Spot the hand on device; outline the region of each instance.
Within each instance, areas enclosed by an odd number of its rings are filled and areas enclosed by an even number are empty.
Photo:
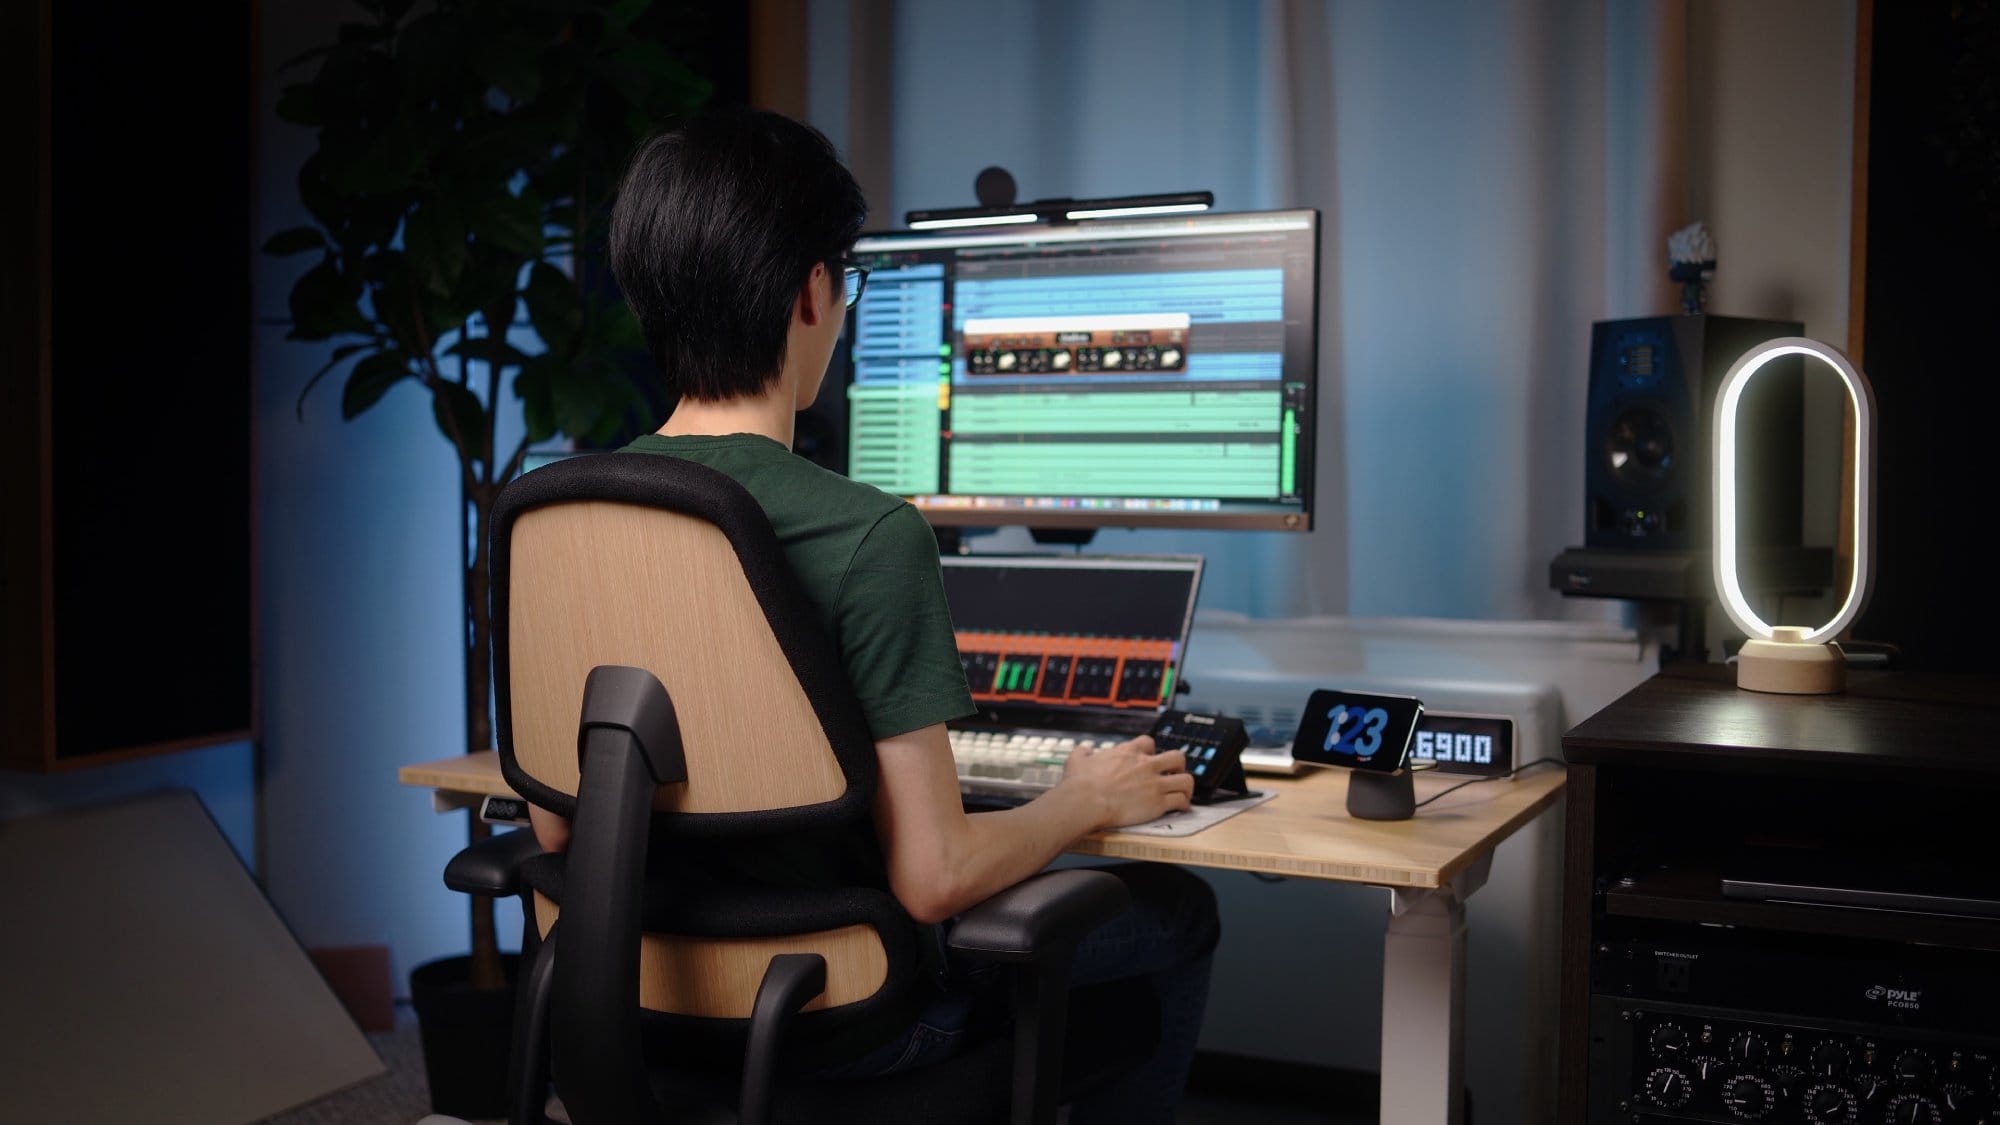
[[[1184,756],[1180,751],[1157,752],[1153,738],[1143,736],[1110,746],[1072,752],[1067,763],[1062,784],[1080,786],[1090,793],[1103,811],[1098,827],[1113,827],[1144,823],[1172,811],[1189,810],[1195,780],[1185,772]]]

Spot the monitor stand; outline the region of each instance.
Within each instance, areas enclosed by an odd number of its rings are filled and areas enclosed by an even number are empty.
[[[1032,527],[1029,534],[1037,544],[1074,546],[1080,548],[1093,540],[1097,529],[1088,527],[1076,528],[1054,528]]]
[[[957,555],[970,553],[969,540],[981,536],[994,534],[997,529],[993,527],[965,527],[933,525],[933,531],[937,542],[940,555]]]
[[[1070,546],[1080,549],[1092,541],[1096,533],[1095,528],[1029,528],[1034,543],[1046,546]],[[966,528],[933,525],[940,555],[955,555],[969,553],[967,540],[973,537],[993,533],[996,529],[988,527]]]

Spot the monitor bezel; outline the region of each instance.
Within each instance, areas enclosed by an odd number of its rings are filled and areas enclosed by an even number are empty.
[[[1284,208],[1056,223],[1041,223],[991,229],[865,231],[857,237],[856,245],[871,239],[925,242],[975,237],[1003,243],[1033,232],[1139,227],[1146,228],[1188,227],[1229,218],[1306,218],[1312,242],[1311,288],[1313,295],[1307,327],[1307,354],[1311,360],[1310,401],[1314,417],[1308,420],[1309,440],[1296,470],[1301,500],[1297,511],[1247,512],[1180,512],[1060,511],[1020,508],[950,508],[911,503],[933,528],[1025,527],[1056,530],[1137,529],[1312,531],[1316,503],[1316,472],[1320,434],[1320,299],[1323,263],[1321,210],[1314,208]],[[846,396],[856,377],[850,342],[858,309],[850,309],[835,353],[842,373],[840,414],[843,463],[851,451]]]

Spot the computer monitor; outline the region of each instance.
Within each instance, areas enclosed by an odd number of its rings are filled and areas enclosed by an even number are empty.
[[[1024,525],[1041,528],[1182,527],[1305,530],[1311,529],[1317,354],[1318,213],[1295,210],[863,235],[853,253],[871,274],[847,326],[848,475],[909,499],[937,527]]]

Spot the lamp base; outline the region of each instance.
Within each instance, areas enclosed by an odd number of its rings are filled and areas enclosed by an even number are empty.
[[[1842,692],[1845,687],[1846,658],[1837,643],[1804,643],[1805,629],[1778,627],[1769,640],[1753,638],[1745,642],[1736,657],[1738,689],[1781,694],[1826,694]]]

